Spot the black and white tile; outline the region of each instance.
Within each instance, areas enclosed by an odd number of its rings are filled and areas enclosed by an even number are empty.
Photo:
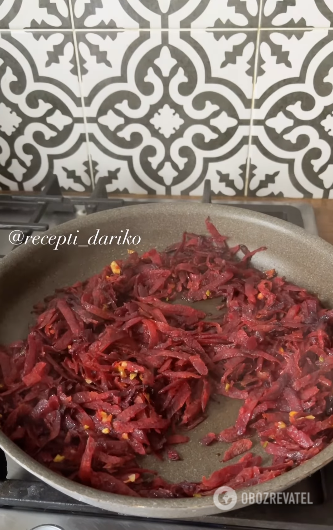
[[[102,176],[107,178],[109,192],[119,193],[197,195],[202,193],[205,179],[210,177],[214,193],[232,197],[246,194],[256,197],[333,197],[333,0],[0,0],[0,189],[26,190],[41,189],[47,175],[57,174],[63,190],[80,192],[89,191]]]
[[[136,0],[72,0],[74,21],[76,29],[118,29],[116,28],[135,29],[141,27],[148,27],[147,22],[140,14],[140,10],[131,7],[137,3],[137,7],[143,9],[141,2]]]
[[[150,29],[158,28],[171,29],[177,28],[184,29],[205,29],[211,27],[219,29],[240,27],[246,29],[258,27],[259,19],[259,10],[260,0],[111,0],[73,0],[73,8],[76,28],[87,29],[91,28],[100,29],[121,27],[127,29],[133,28]]]
[[[192,3],[192,12],[187,19],[191,28],[206,28],[213,27],[217,29],[235,28],[252,29],[258,28],[259,22],[259,18],[260,0],[229,0],[193,1],[188,1],[188,12]],[[196,10],[193,10],[194,4],[197,4]],[[184,21],[181,25],[184,27]]]
[[[326,30],[277,30],[261,32],[259,69],[256,87],[256,96],[252,134],[251,160],[254,170],[249,175],[249,192],[258,196],[281,195],[288,197],[333,197],[333,32]]]
[[[276,27],[281,28],[326,28],[333,26],[333,4],[332,0],[263,0],[263,10],[261,23],[261,27],[266,28]]]
[[[68,0],[35,0],[0,0],[0,29],[22,29],[26,28],[41,29],[53,28],[66,29],[71,29],[69,5]]]
[[[0,33],[0,84],[1,88],[0,107],[0,188],[4,190],[8,189],[28,191],[41,188],[46,177],[51,174],[56,174],[63,189],[82,192],[91,188],[85,131],[75,57],[72,32],[32,32],[16,31]]]
[[[127,166],[126,170],[143,192],[162,194],[195,194],[200,192],[204,180],[208,173],[214,184],[214,191],[234,195],[244,193],[245,172],[239,166],[239,150],[244,160],[241,166],[246,163],[248,139],[250,130],[251,104],[253,81],[253,62],[254,46],[247,42],[247,35],[243,32],[206,32],[202,30],[169,32],[156,31],[140,33],[130,32],[131,44],[128,32],[120,33],[115,37],[114,33],[78,33],[82,78],[90,141],[105,154],[100,154],[99,163],[114,166],[116,160],[123,160]],[[100,47],[99,62],[94,58],[89,50],[88,41],[93,42]],[[234,45],[240,46],[244,42],[237,63],[233,49]],[[112,181],[110,191],[120,183]],[[111,51],[112,47],[118,51],[117,58]],[[107,45],[109,53],[105,51],[105,40],[109,41]]]

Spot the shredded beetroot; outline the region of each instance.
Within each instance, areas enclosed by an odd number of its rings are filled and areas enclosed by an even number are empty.
[[[177,451],[173,449],[171,449],[167,451],[167,455],[169,460],[172,461],[177,461],[181,460],[181,458]]]
[[[209,433],[203,438],[202,439],[200,443],[205,446],[208,446],[212,444],[217,441],[217,438],[215,433]]]
[[[88,280],[60,290],[35,307],[36,322],[25,341],[18,341],[7,347],[0,347],[0,412],[3,432],[27,453],[55,472],[98,489],[124,495],[171,498],[210,495],[221,485],[241,488],[270,480],[318,454],[333,439],[333,311],[323,308],[316,296],[278,276],[274,269],[262,272],[250,266],[251,257],[265,248],[250,251],[243,244],[229,249],[226,238],[207,220],[208,237],[185,232],[181,242],[160,253],[154,248],[140,257],[135,251],[125,260],[119,260]],[[252,443],[247,437],[256,435],[272,459],[271,466],[261,467],[261,457],[248,453],[236,463],[219,469],[199,483],[170,484],[150,470],[139,467],[136,460],[137,455],[153,454],[160,458],[179,459],[178,453],[170,445],[188,442],[188,437],[178,432],[191,430],[206,419],[210,397],[219,394],[242,401],[236,423],[218,434],[210,433],[200,442],[205,446],[217,440],[233,444],[224,454],[224,461],[251,449]],[[192,302],[216,298],[220,316],[214,320],[198,309],[181,303],[181,299]]]
[[[235,457],[247,452],[251,449],[253,444],[251,440],[247,439],[243,439],[237,441],[232,444],[230,448],[225,451],[223,458],[223,462],[227,462]]]

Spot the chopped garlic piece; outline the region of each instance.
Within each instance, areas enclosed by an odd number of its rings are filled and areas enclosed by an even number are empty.
[[[111,269],[114,275],[115,274],[120,275],[121,271],[120,267],[119,266],[116,261],[113,261],[110,266]]]
[[[60,463],[66,458],[63,456],[58,454],[53,460],[55,463]]]
[[[136,475],[134,474],[132,474],[128,476],[128,480],[124,481],[124,483],[135,482],[136,478]]]
[[[112,417],[111,413],[109,416],[106,412],[102,411],[101,410],[100,415],[102,419],[102,423],[106,423],[111,422],[112,418]]]
[[[279,428],[283,429],[286,428],[286,424],[284,422],[280,421],[281,422],[277,422],[278,429]]]

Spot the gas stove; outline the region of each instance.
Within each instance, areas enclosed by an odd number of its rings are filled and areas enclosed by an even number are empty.
[[[307,505],[254,505],[235,511],[213,516],[178,521],[138,518],[125,516],[100,510],[69,498],[40,481],[30,474],[8,457],[0,449],[0,528],[15,530],[99,530],[187,530],[198,528],[249,529],[327,530],[333,527],[333,511],[330,506],[333,501],[333,463],[304,480],[292,488],[292,492],[306,492],[311,503]],[[50,178],[41,194],[35,195],[15,195],[3,194],[0,198],[0,256],[3,257],[14,249],[9,242],[9,235],[12,230],[21,230],[26,237],[36,234],[83,215],[88,215],[98,211],[153,202],[167,202],[187,199],[123,198],[108,196],[105,182],[100,178],[91,197],[75,196],[63,196],[56,178]],[[211,202],[222,208],[226,204],[258,211],[284,220],[302,227],[312,234],[318,234],[313,208],[309,204],[275,201],[264,202],[254,201],[245,203],[236,200],[225,202],[211,194],[210,181],[206,181],[202,199],[188,199],[207,203]]]

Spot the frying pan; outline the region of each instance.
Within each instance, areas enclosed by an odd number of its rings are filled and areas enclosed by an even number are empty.
[[[253,260],[254,265],[264,270],[275,268],[279,274],[317,294],[325,305],[333,307],[333,247],[318,237],[307,234],[304,230],[285,222],[259,213],[232,207],[187,203],[152,204],[126,207],[94,214],[62,225],[48,232],[54,236],[78,234],[78,245],[87,245],[88,239],[100,228],[100,235],[119,235],[128,229],[131,236],[139,235],[142,241],[136,248],[140,253],[154,247],[160,250],[171,244],[180,240],[183,232],[205,233],[205,220],[209,215],[221,233],[230,236],[230,244],[243,243],[252,249],[267,245],[268,251],[257,254]],[[32,322],[31,309],[34,304],[53,292],[57,288],[83,280],[98,272],[114,259],[126,257],[128,246],[116,245],[114,241],[112,245],[82,247],[64,245],[56,251],[49,245],[23,245],[1,261],[0,268],[0,343],[5,343],[25,337]],[[187,518],[219,513],[211,497],[176,499],[148,499],[122,496],[98,491],[63,478],[39,464],[23,452],[1,432],[0,447],[24,468],[48,484],[75,499],[107,510],[123,514],[159,518]],[[145,467],[154,467],[167,479],[177,482],[188,480],[200,481],[203,475],[207,476],[222,466],[219,456],[223,454],[226,447],[221,443],[208,447],[202,447],[198,442],[207,432],[218,432],[234,424],[241,401],[222,398],[210,406],[208,419],[190,433],[190,442],[182,446],[180,450],[183,460],[179,462],[159,462],[155,459],[147,462],[150,457],[145,457]],[[314,457],[296,468],[266,483],[246,489],[252,493],[274,492],[288,488],[320,468],[333,459],[333,444]],[[234,509],[243,507],[240,493]],[[261,447],[259,443],[254,443],[254,452],[260,453]]]

